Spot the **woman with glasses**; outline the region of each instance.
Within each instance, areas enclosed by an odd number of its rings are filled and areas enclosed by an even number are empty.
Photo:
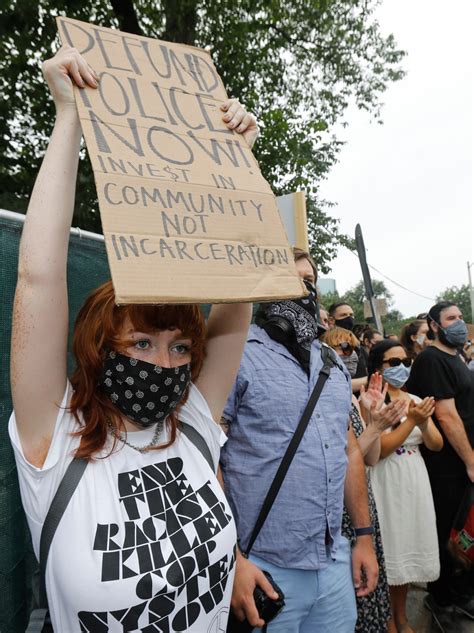
[[[369,355],[368,367],[369,377],[376,372],[380,373],[386,387],[386,403],[401,400],[404,404],[404,414],[399,424],[381,434],[380,461],[371,468],[370,477],[379,515],[392,607],[393,619],[389,632],[413,633],[406,616],[406,601],[408,584],[414,582],[427,582],[435,580],[439,574],[439,558],[434,507],[427,471],[420,450],[421,443],[434,452],[442,449],[443,441],[431,418],[434,408],[434,400],[431,396],[422,400],[404,391],[403,387],[409,376],[412,362],[399,342],[384,340],[373,347]]]
[[[361,402],[364,413],[364,420],[360,414],[359,404],[354,396],[350,413],[350,421],[366,464],[376,464],[380,455],[380,436],[383,430],[399,420],[402,413],[402,405],[396,401],[387,406],[383,406],[384,399],[381,389],[381,380],[379,374],[373,374],[367,389],[362,388]],[[379,569],[379,580],[375,591],[367,596],[357,598],[357,621],[355,629],[356,633],[386,633],[388,621],[391,617],[390,597],[385,568],[385,564],[380,529],[375,501],[369,482],[368,483],[369,506],[371,518],[371,523],[374,528],[374,543]],[[356,350],[359,345],[357,337],[351,332],[343,328],[333,327],[324,336],[324,342],[334,349],[352,377],[357,369],[358,357]],[[342,522],[342,534],[352,542],[355,541],[352,523],[345,507]]]

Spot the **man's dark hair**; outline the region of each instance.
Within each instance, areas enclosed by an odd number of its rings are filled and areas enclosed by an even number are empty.
[[[365,332],[370,326],[367,325],[369,324],[363,323],[356,323],[354,326],[352,331],[356,337],[361,341]]]
[[[436,336],[434,332],[431,327],[431,323],[434,322],[438,325],[440,325],[441,312],[446,309],[450,307],[456,306],[456,304],[452,302],[448,301],[441,301],[431,307],[428,313],[426,318],[429,329],[427,335],[428,339],[435,340]]]
[[[366,340],[370,343],[373,339],[375,334],[382,336],[382,335],[378,330],[374,329],[369,326],[363,331],[362,336],[362,341]]]
[[[395,347],[403,347],[400,342],[387,339],[383,339],[385,340],[379,342],[372,347],[369,353],[367,366],[368,370],[368,374],[369,378],[374,373],[377,371],[381,371],[383,363],[383,359],[386,351]]]
[[[351,307],[349,303],[344,301],[343,302],[333,303],[329,308],[329,315],[333,317],[338,307],[346,305],[350,307]]]

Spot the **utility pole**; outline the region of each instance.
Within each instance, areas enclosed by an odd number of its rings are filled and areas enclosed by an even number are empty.
[[[468,273],[469,287],[470,298],[471,312],[471,320],[474,324],[474,291],[472,283],[471,270],[471,268],[474,264],[474,263],[468,261],[467,264]]]
[[[366,258],[366,252],[360,224],[357,224],[355,231],[355,240],[365,288],[365,293],[370,305],[374,322],[378,331],[383,334],[383,328],[380,316],[377,312],[371,278]]]

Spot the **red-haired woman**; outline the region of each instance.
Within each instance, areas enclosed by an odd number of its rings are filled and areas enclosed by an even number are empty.
[[[116,306],[110,281],[92,293],[77,317],[74,338],[77,367],[69,383],[66,372],[68,316],[66,276],[67,247],[74,204],[76,174],[81,135],[72,86],[97,88],[97,76],[75,49],[64,48],[43,66],[58,112],[53,134],[32,194],[21,243],[14,313],[11,374],[14,411],[9,427],[18,467],[22,497],[37,555],[44,516],[74,454],[89,462],[52,541],[46,572],[46,589],[54,631],[204,631],[225,627],[233,579],[235,530],[231,512],[215,475],[201,453],[179,429],[179,421],[192,426],[206,441],[216,465],[224,438],[217,424],[238,368],[250,319],[250,305],[213,306],[207,327],[197,306]],[[222,105],[224,121],[252,143],[258,132],[255,120],[234,99]]]

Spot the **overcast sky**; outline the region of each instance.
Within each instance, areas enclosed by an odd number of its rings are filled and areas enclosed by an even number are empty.
[[[473,70],[474,52],[472,30],[474,7],[472,0],[454,0],[450,4],[440,0],[384,0],[377,13],[383,34],[393,33],[399,46],[408,52],[403,64],[408,76],[390,86],[384,96],[383,125],[372,122],[366,113],[352,109],[347,118],[349,125],[341,134],[347,143],[341,152],[339,163],[321,186],[322,196],[339,204],[331,213],[341,219],[341,230],[353,236],[356,223],[361,223],[369,263],[400,284],[426,297],[433,298],[449,286],[467,284],[467,261],[474,261],[472,166],[473,138]],[[338,291],[342,293],[361,279],[360,266],[352,254],[341,248],[328,277],[335,277]],[[407,317],[427,310],[433,302],[399,288],[376,272],[371,270],[372,278],[382,279],[394,295],[396,307]]]

